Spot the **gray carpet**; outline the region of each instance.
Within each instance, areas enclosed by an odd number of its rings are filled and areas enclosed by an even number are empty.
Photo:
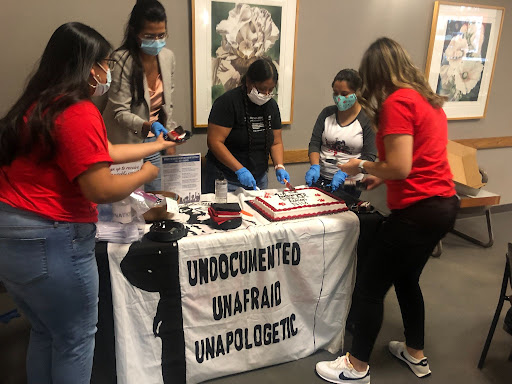
[[[387,341],[402,339],[402,327],[400,314],[395,294],[391,290],[386,300],[384,323],[371,358],[372,383],[387,384],[407,384],[417,382],[443,384],[503,384],[512,382],[512,362],[506,361],[512,348],[512,337],[502,330],[503,318],[509,306],[506,302],[483,370],[477,370],[477,364],[497,302],[505,261],[507,242],[512,241],[512,212],[493,214],[495,243],[492,248],[484,249],[450,234],[444,241],[444,252],[440,259],[432,258],[426,266],[421,282],[426,304],[426,351],[433,374],[421,381],[390,355],[387,349]],[[304,359],[289,363],[210,381],[215,384],[248,383],[325,383],[314,373],[315,362],[337,357],[323,351]],[[0,384],[13,384],[24,383],[23,374],[24,355],[26,347],[28,326],[23,319],[15,319],[7,325],[0,324]],[[457,227],[477,236],[486,233],[484,217],[471,217],[458,220]],[[0,312],[11,306],[5,294],[0,294]]]

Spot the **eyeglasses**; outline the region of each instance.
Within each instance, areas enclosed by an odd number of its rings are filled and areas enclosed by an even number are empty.
[[[143,34],[139,36],[143,39],[152,40],[159,40],[167,38],[168,36],[167,32],[163,33],[157,34]]]
[[[114,70],[116,66],[118,61],[114,59],[109,58],[109,59],[104,60],[107,62],[108,67],[112,73]]]
[[[255,86],[257,92],[263,95],[268,96],[274,97],[278,95],[277,91],[275,91],[275,89],[264,91],[262,91]]]

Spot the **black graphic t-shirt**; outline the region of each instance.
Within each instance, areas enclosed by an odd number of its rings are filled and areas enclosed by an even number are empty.
[[[225,141],[226,147],[237,160],[252,173],[255,178],[261,177],[268,169],[268,152],[273,142],[273,132],[268,132],[269,138],[267,146],[267,153],[265,153],[265,128],[264,119],[268,120],[268,130],[281,129],[281,119],[279,109],[276,102],[273,98],[262,106],[258,106],[247,99],[247,114],[249,118],[251,130],[252,144],[249,144],[248,126],[246,122],[246,115],[243,90],[240,86],[221,95],[213,104],[209,117],[209,123],[232,129]],[[238,180],[235,173],[218,161],[212,152],[208,151],[208,160],[213,161],[218,169],[222,171],[227,179],[234,181]]]

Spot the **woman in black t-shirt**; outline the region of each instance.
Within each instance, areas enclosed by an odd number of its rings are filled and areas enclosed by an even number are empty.
[[[267,172],[268,168],[268,159],[269,153],[275,166],[277,180],[284,184],[286,178],[289,182],[289,175],[283,164],[283,154],[284,150],[282,141],[280,112],[276,102],[272,97],[278,78],[277,69],[271,61],[266,59],[259,59],[250,65],[246,74],[242,79],[240,86],[223,94],[214,103],[208,120],[207,142],[209,150],[207,156],[206,193],[214,193],[215,179],[221,172],[228,181],[228,191],[234,191],[240,186],[252,188],[266,189],[268,184]]]

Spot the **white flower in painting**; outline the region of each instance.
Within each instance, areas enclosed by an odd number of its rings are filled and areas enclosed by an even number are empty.
[[[214,62],[214,66],[215,64],[214,71],[216,77],[224,87],[226,90],[236,88],[240,82],[241,78],[240,74],[232,64],[232,61],[228,60],[219,60]]]
[[[475,61],[465,60],[457,66],[457,70],[454,77],[456,89],[464,95],[470,93],[480,80],[481,76],[484,66],[480,61]]]
[[[455,65],[445,65],[441,66],[440,71],[440,79],[441,87],[438,93],[441,95],[448,97],[448,101],[458,101],[462,95],[457,90],[455,84],[455,74],[457,70],[457,66]]]
[[[462,34],[453,37],[445,51],[446,58],[451,65],[460,63],[466,55],[468,51],[468,45],[467,41]]]
[[[468,52],[473,54],[473,56],[478,56],[481,54],[481,50],[484,40],[484,36],[485,26],[480,22],[476,23],[467,23],[462,26],[460,30],[461,33],[464,34],[465,38],[468,43]]]
[[[227,19],[223,20],[216,26],[216,30],[222,37],[221,45],[216,52],[216,57],[213,61],[213,84],[222,84],[226,90],[234,88],[240,80],[241,74],[244,74],[250,64],[259,57],[263,57],[279,38],[279,30],[273,21],[270,13],[266,9],[255,7],[245,4],[238,3],[235,8],[230,11]]]
[[[453,79],[457,71],[457,66],[455,65],[442,65],[440,69],[440,76],[443,87],[446,87]]]
[[[217,25],[216,30],[222,37],[222,49],[241,58],[249,59],[255,56],[261,56],[273,46],[279,37],[279,30],[273,21],[270,13],[264,9],[238,3],[234,9],[230,11],[228,19],[222,21]]]

